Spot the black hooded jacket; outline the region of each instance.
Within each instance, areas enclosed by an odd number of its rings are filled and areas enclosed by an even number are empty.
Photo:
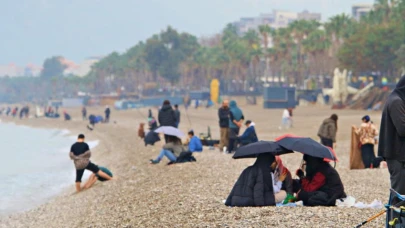
[[[395,89],[389,96],[385,104],[382,115],[381,122],[379,138],[378,152],[378,156],[382,157],[388,160],[394,160],[405,161],[405,76],[403,76],[397,84]]]
[[[225,203],[226,206],[248,207],[251,206],[275,206],[275,200],[273,190],[273,186],[271,174],[271,170],[270,165],[275,161],[275,157],[270,154],[262,154],[258,156],[258,157],[254,165],[249,167],[244,170],[238,179],[234,186]]]
[[[160,126],[170,126],[175,127],[176,125],[177,120],[175,112],[170,104],[166,105],[163,105],[159,112],[158,117],[158,119]]]

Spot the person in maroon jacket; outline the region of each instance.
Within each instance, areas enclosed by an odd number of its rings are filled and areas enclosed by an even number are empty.
[[[300,179],[295,181],[294,186],[294,190],[297,194],[297,200],[302,200],[305,206],[335,206],[337,199],[345,198],[346,196],[343,184],[337,171],[327,162],[322,158],[313,157],[308,155],[304,155],[305,167],[306,175],[302,169],[297,170],[296,174]]]

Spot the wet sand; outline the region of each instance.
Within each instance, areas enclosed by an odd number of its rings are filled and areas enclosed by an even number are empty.
[[[233,160],[231,155],[205,148],[204,152],[195,155],[198,162],[167,166],[165,158],[159,165],[150,165],[148,160],[157,156],[162,144],[145,147],[143,141],[138,138],[137,134],[139,123],[146,122],[147,109],[124,111],[112,111],[110,124],[97,124],[94,132],[86,129],[86,123],[81,120],[80,109],[68,109],[74,120],[69,122],[47,119],[26,119],[22,120],[0,117],[4,121],[9,121],[34,127],[69,129],[73,135],[84,133],[89,140],[99,139],[100,143],[93,151],[91,160],[97,164],[105,166],[112,170],[117,179],[109,182],[98,182],[94,187],[79,194],[74,194],[74,182],[66,192],[37,208],[26,212],[0,217],[0,227],[164,227],[351,227],[380,211],[371,209],[305,207],[289,208],[266,207],[260,208],[228,208],[222,204],[242,170],[253,163],[254,159]],[[318,141],[316,134],[321,121],[336,112],[339,116],[337,146],[336,151],[339,161],[336,166],[345,186],[346,193],[365,203],[370,203],[375,199],[386,202],[389,192],[389,175],[387,169],[357,170],[349,170],[349,153],[351,130],[351,125],[355,124],[359,125],[362,116],[368,113],[378,127],[381,113],[349,110],[332,110],[328,107],[317,106],[299,107],[294,111],[294,127],[289,130],[279,130],[282,110],[265,110],[258,106],[241,106],[246,118],[256,122],[256,129],[260,140],[273,140],[280,135],[288,133],[311,137]],[[214,138],[219,138],[219,130],[217,116],[217,109],[190,109],[186,112],[182,109],[180,129],[185,132],[189,129],[194,129],[195,133],[206,132],[209,125]],[[284,164],[293,172],[299,167],[302,155],[296,153],[282,156]],[[365,227],[384,227],[384,217],[382,216]],[[103,113],[102,108],[89,108],[88,113]],[[158,112],[153,108],[153,112],[156,117]]]

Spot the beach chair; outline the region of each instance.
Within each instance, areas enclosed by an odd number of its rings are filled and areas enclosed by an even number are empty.
[[[401,195],[393,189],[390,189],[390,195],[388,203],[385,206],[387,210],[386,219],[386,228],[405,228],[405,195]],[[395,205],[392,205],[393,201],[395,198],[399,200]]]

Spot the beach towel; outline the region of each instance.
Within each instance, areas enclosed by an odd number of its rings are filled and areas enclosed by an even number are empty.
[[[350,160],[350,169],[364,169],[365,167],[363,163],[360,146],[359,147],[360,143],[359,136],[355,134],[355,129],[352,129],[351,136],[351,141]]]

